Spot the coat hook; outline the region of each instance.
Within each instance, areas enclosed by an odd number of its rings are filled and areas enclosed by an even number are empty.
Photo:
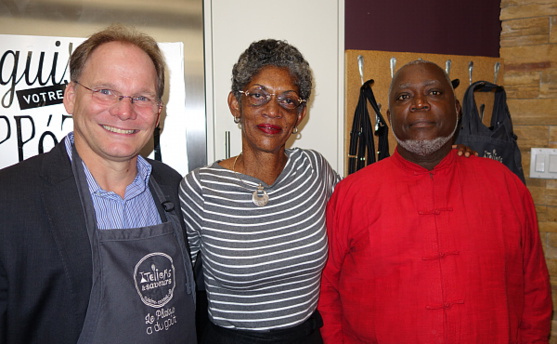
[[[393,56],[390,60],[390,64],[391,78],[395,77],[394,76],[395,70],[397,59],[394,57]]]
[[[472,76],[473,72],[473,65],[474,65],[473,61],[470,61],[468,65],[469,83],[472,84],[472,80],[473,80]]]
[[[361,82],[362,86],[363,85],[365,81],[364,78],[364,58],[362,55],[358,55],[357,60],[358,58],[358,66]]]
[[[452,61],[449,59],[448,59],[445,64],[445,70],[447,74],[448,75],[450,76],[451,67]]]
[[[496,62],[494,66],[494,84],[497,84],[499,71],[500,69],[500,62]]]

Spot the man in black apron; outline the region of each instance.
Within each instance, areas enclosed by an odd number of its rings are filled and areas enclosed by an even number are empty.
[[[164,88],[164,60],[156,43],[151,37],[120,26],[112,26],[92,36],[77,48],[70,58],[71,79],[66,89],[63,103],[74,120],[74,130],[51,151],[0,171],[0,343],[196,343],[193,275],[183,235],[184,231],[177,193],[180,175],[168,166],[139,156],[140,151],[152,136],[155,128],[159,124]]]

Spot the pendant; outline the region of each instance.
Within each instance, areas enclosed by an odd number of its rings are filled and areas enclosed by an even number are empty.
[[[253,192],[252,196],[252,200],[255,205],[260,207],[264,206],[268,203],[269,199],[268,195],[261,184],[259,184],[256,191]]]

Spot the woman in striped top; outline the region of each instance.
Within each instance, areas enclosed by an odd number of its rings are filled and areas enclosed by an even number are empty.
[[[319,152],[309,150],[285,148],[287,139],[298,132],[297,126],[305,116],[312,85],[310,67],[298,50],[284,41],[262,40],[251,44],[233,68],[232,89],[228,97],[229,109],[242,130],[242,152],[237,156],[193,171],[183,179],[180,190],[181,206],[187,226],[191,254],[194,263],[201,253],[203,260],[203,272],[208,301],[209,323],[201,335],[201,342],[214,344],[225,343],[322,343],[319,331],[322,321],[316,310],[320,277],[327,255],[327,244],[324,213],[326,204],[339,177]]]

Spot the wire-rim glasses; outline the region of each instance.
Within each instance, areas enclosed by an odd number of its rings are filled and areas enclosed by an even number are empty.
[[[118,91],[106,88],[91,88],[84,85],[77,81],[74,81],[75,84],[79,85],[92,93],[92,98],[100,104],[107,106],[112,106],[116,104],[125,98],[129,98],[132,105],[139,109],[144,110],[151,110],[155,111],[161,108],[163,104],[160,102],[155,100],[149,96],[144,95],[128,96],[124,95]]]
[[[261,87],[257,87],[246,91],[239,91],[239,93],[245,95],[249,102],[253,106],[262,106],[266,104],[270,101],[273,96],[275,96],[276,100],[279,105],[285,109],[290,110],[294,110],[301,106],[307,100],[301,98],[293,91],[287,91],[280,94],[269,93],[267,90]]]

